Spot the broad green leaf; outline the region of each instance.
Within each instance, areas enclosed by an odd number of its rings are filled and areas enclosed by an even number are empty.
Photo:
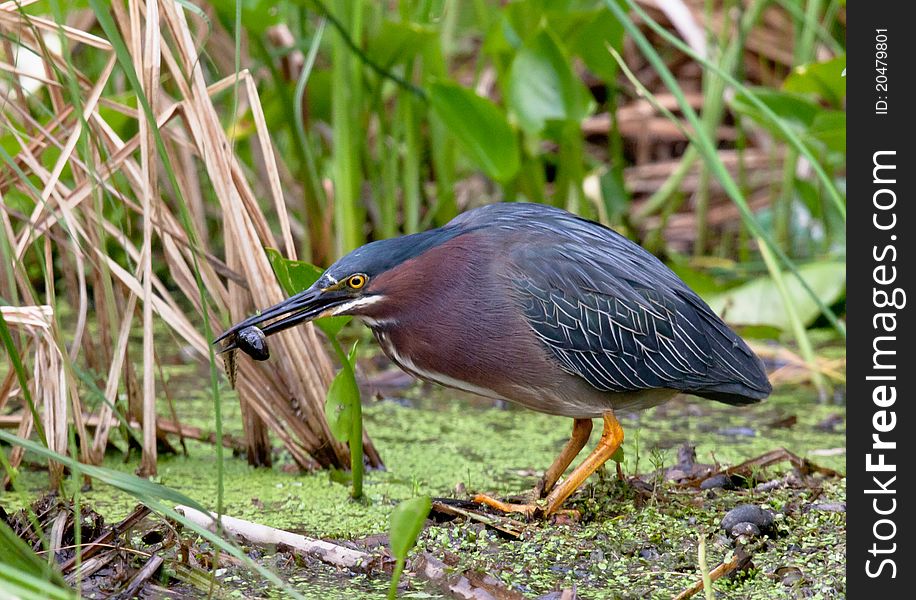
[[[325,413],[331,433],[341,442],[349,441],[354,415],[354,404],[360,402],[360,393],[355,377],[354,365],[358,343],[355,343],[343,364],[329,387],[325,407]]]
[[[804,95],[780,91],[767,88],[756,87],[749,90],[786,124],[800,132],[806,132],[818,114],[824,110]],[[752,119],[779,137],[784,138],[783,132],[778,129],[760,110],[749,101],[746,94],[742,91],[737,93],[731,102],[731,108],[737,112]]]
[[[551,29],[557,37],[565,41],[570,53],[581,57],[587,68],[607,82],[614,82],[618,72],[618,64],[608,50],[609,46],[621,52],[624,34],[623,26],[601,2],[580,2],[578,7],[562,8],[552,2],[547,13],[547,18]]]
[[[429,45],[434,44],[437,40],[437,30],[432,27],[410,22],[409,23],[384,20],[379,29],[378,34],[369,41],[367,55],[372,57],[376,63],[386,68],[403,62],[419,54],[423,54]]]
[[[529,37],[538,30],[543,16],[543,3],[539,0],[525,0],[527,1],[509,3],[501,10],[502,16],[501,32],[509,46],[515,51],[522,46]]]
[[[831,151],[846,154],[846,113],[842,111],[823,111],[816,116],[807,133],[809,137],[822,143]]]
[[[286,2],[278,2],[274,0],[213,0],[212,3],[223,23],[230,24],[235,23],[236,2],[241,2],[241,20],[243,28],[251,35],[262,35],[268,28],[281,22],[285,16]]]
[[[265,248],[270,262],[276,276],[285,293],[290,296],[307,289],[324,274],[322,269],[306,262],[287,259],[280,254],[278,250],[271,248]],[[352,317],[347,316],[327,317],[315,320],[314,324],[318,327],[330,338],[334,338]]]
[[[666,265],[693,290],[702,297],[710,297],[722,292],[723,286],[717,278],[707,272],[693,267],[687,259],[681,258]]]
[[[773,326],[785,331],[791,328],[783,300],[772,279],[768,276],[756,279],[747,283],[706,299],[710,307],[726,321],[738,325],[752,325]],[[843,262],[823,261],[802,266],[797,271],[824,304],[829,306],[842,298],[846,285],[846,267]],[[788,291],[788,295],[801,321],[806,325],[814,321],[821,312],[813,299],[803,288],[795,277],[786,277],[785,281]]]
[[[302,261],[287,259],[277,250],[273,248],[265,248],[268,258],[280,284],[286,294],[291,296],[308,288],[323,275],[323,270],[318,267]]]
[[[808,93],[815,94],[836,108],[840,108],[846,95],[846,81],[844,75],[846,64],[846,56],[842,55],[827,61],[818,63],[812,63],[795,67],[784,82],[782,87],[784,91],[803,94]]]
[[[390,519],[390,546],[392,555],[397,559],[404,560],[410,550],[415,544],[418,536],[422,529],[431,508],[431,501],[429,497],[419,497],[401,502],[392,512]]]
[[[514,177],[520,166],[518,141],[504,114],[494,103],[455,83],[444,81],[436,81],[429,86],[429,97],[433,111],[455,137],[460,148],[489,176],[504,183]]]
[[[532,134],[542,133],[550,121],[579,122],[589,113],[591,105],[588,91],[572,70],[569,59],[557,40],[547,30],[542,30],[520,49],[510,68],[508,103],[518,118],[523,129]]]

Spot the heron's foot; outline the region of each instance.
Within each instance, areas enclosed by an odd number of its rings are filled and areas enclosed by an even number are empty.
[[[572,509],[566,509],[560,510],[558,506],[552,506],[546,502],[532,503],[512,503],[499,500],[484,494],[477,494],[472,498],[473,502],[485,505],[497,511],[504,513],[516,513],[524,515],[526,518],[539,517],[547,517],[559,514],[576,518],[580,515],[579,511]]]

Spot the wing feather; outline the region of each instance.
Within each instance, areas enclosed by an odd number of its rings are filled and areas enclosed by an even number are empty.
[[[730,402],[752,401],[766,395],[770,388],[758,359],[737,336],[678,277],[651,254],[612,231],[590,222],[568,217],[554,227],[541,221],[527,225],[526,242],[510,248],[503,273],[532,331],[556,358],[563,369],[582,378],[601,391],[628,392],[657,388],[677,389]],[[531,243],[541,233],[545,243]]]

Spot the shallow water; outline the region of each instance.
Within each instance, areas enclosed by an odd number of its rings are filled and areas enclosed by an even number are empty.
[[[696,579],[696,548],[698,527],[713,535],[723,512],[736,504],[755,501],[792,514],[791,541],[782,540],[757,561],[759,574],[731,590],[720,585],[726,597],[790,597],[795,593],[773,578],[779,560],[803,563],[810,590],[836,591],[844,586],[845,514],[804,513],[791,507],[805,502],[845,502],[845,480],[829,482],[817,494],[804,490],[762,494],[749,490],[723,492],[707,499],[668,491],[647,506],[635,507],[609,476],[590,484],[576,505],[587,514],[587,523],[570,525],[538,524],[525,542],[508,542],[474,525],[449,523],[427,528],[420,545],[440,556],[445,550],[461,557],[461,565],[492,573],[525,594],[538,594],[576,583],[580,597],[637,597],[641,594],[669,596]],[[572,421],[486,401],[453,391],[418,385],[389,400],[368,402],[364,409],[366,425],[386,464],[386,470],[366,473],[366,503],[351,501],[346,486],[333,482],[327,472],[294,473],[288,457],[280,450],[272,469],[255,469],[227,450],[224,461],[224,513],[315,537],[357,539],[387,531],[390,509],[402,500],[418,495],[463,497],[478,490],[505,497],[530,488],[567,439]],[[845,472],[845,407],[817,403],[810,391],[780,389],[768,401],[747,407],[736,407],[684,397],[640,414],[618,414],[626,433],[623,468],[625,474],[647,473],[675,463],[676,449],[685,442],[697,445],[697,462],[734,464],[782,446],[823,466]],[[217,492],[215,448],[211,445],[188,441],[188,455],[160,456],[158,480],[215,509]],[[342,575],[329,568],[315,567],[305,572],[285,572],[309,596],[336,597],[384,595],[386,580]],[[180,420],[212,430],[212,403],[202,392],[186,389],[196,375],[187,368],[174,370],[170,382]],[[97,484],[81,498],[110,521],[124,517],[135,505],[134,498]],[[23,469],[18,492],[0,495],[0,504],[10,511],[37,497],[48,483],[45,471]],[[237,402],[229,391],[223,397],[224,432],[241,434]],[[126,472],[135,471],[138,456],[125,463],[123,454],[111,452],[104,465]],[[236,572],[226,584],[237,589],[262,589]],[[710,565],[725,557],[728,547],[710,547]],[[835,540],[830,548],[816,545],[826,539]],[[837,423],[831,428],[824,425],[832,418]],[[596,426],[592,442],[601,434]]]

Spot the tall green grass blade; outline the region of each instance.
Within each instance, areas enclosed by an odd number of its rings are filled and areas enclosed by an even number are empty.
[[[66,586],[64,580],[56,566],[41,558],[16,534],[4,520],[0,519],[0,546],[3,550],[0,560],[0,567],[10,569],[10,573],[17,572],[27,575],[52,586]]]
[[[0,597],[27,600],[70,600],[78,597],[71,590],[64,588],[63,584],[45,577],[37,576],[21,569],[12,564],[6,563],[5,556],[0,561]],[[5,523],[0,522],[0,529],[6,527]],[[0,540],[7,542],[1,535]]]
[[[834,313],[825,305],[799,274],[791,259],[775,245],[769,234],[761,227],[751,211],[746,200],[728,171],[722,163],[715,146],[706,133],[697,115],[686,99],[677,82],[655,49],[627,14],[611,0],[605,0],[605,4],[614,12],[638,47],[656,71],[663,82],[675,97],[682,112],[694,130],[691,140],[740,212],[744,221],[753,235],[772,249],[774,253],[799,281],[806,291],[818,305],[821,311],[839,333],[845,337],[845,326],[839,322]],[[630,0],[625,0],[630,8],[635,11],[655,30],[654,21]],[[717,73],[727,80],[735,81],[728,75],[717,68]],[[781,278],[781,271],[770,271],[774,278]],[[682,50],[695,56],[691,49]],[[740,86],[742,91],[747,91],[745,86]],[[788,135],[794,135],[789,130]]]
[[[712,62],[699,55],[680,40],[662,27],[655,21],[632,0],[624,0],[632,10],[636,12],[652,30],[669,43],[692,58],[704,67],[713,71],[738,91],[746,93],[749,102],[753,104],[774,126],[780,130],[790,144],[809,160],[817,176],[821,181],[835,207],[845,220],[846,208],[845,198],[836,185],[826,172],[817,158],[802,140],[774,113],[752,93],[748,89],[744,84]],[[627,17],[626,27],[633,26],[633,22]],[[646,48],[658,57],[657,53],[650,45]],[[830,320],[836,325],[835,318]],[[610,0],[605,0],[610,7]],[[691,107],[690,113],[695,114]],[[618,14],[624,14],[622,10]]]
[[[360,25],[362,20],[363,0],[337,0],[334,5],[339,21],[348,23],[348,31],[338,30],[332,41],[333,66],[332,71],[333,99],[332,104],[332,124],[334,131],[332,163],[337,254],[341,256],[366,243],[363,232],[364,212],[361,205],[358,179],[361,171],[359,157],[358,124],[361,120],[358,111],[362,103],[362,79],[360,75],[359,62],[352,54],[347,40],[360,35]]]
[[[239,548],[225,539],[179,514],[171,505],[181,504],[209,514],[206,508],[196,501],[182,493],[154,482],[125,473],[93,465],[79,464],[70,457],[58,454],[31,441],[0,430],[0,441],[23,447],[27,451],[60,463],[69,468],[81,469],[85,474],[94,479],[134,496],[140,502],[160,514],[179,523],[184,527],[196,533],[224,552],[232,556],[292,597],[302,599],[301,595],[281,580],[277,575],[255,562]]]

